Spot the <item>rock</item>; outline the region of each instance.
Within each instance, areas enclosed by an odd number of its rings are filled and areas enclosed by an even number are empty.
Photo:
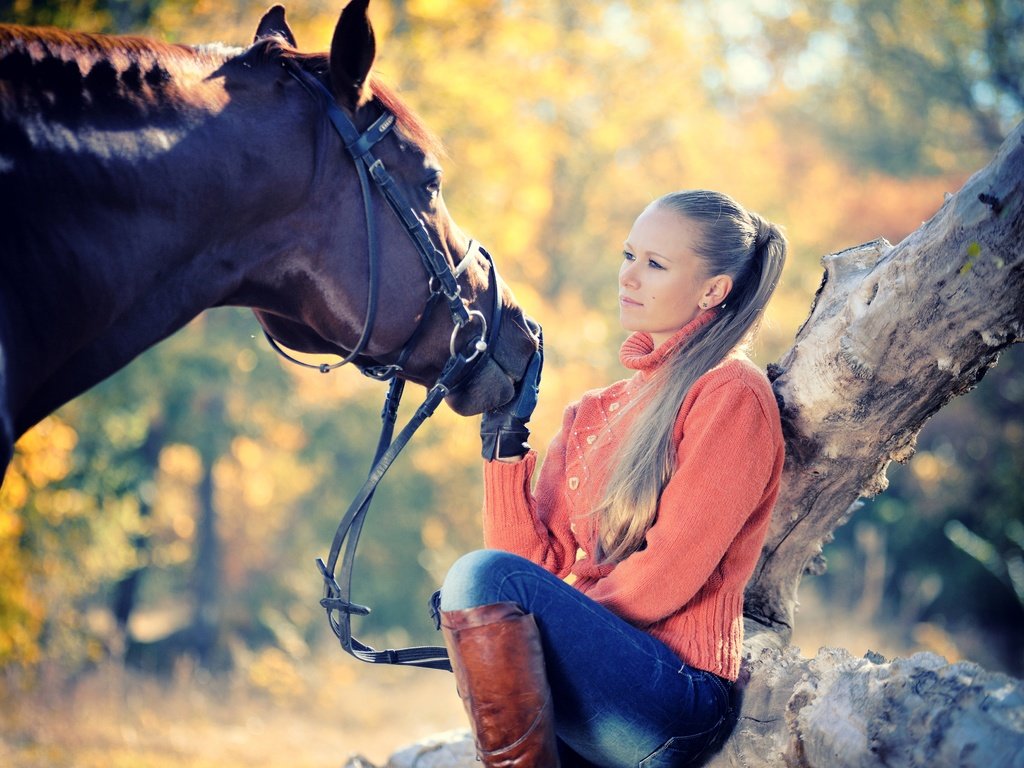
[[[479,765],[476,759],[475,746],[469,729],[443,732],[435,735],[422,742],[403,748],[390,757],[385,768],[472,768]]]

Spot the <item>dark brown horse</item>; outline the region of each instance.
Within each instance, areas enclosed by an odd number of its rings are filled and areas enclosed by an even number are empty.
[[[371,190],[368,222],[355,164],[327,117],[320,91],[362,132],[386,111],[396,115],[396,127],[373,148],[445,266],[453,266],[466,256],[470,241],[452,220],[442,199],[436,143],[415,116],[370,73],[376,49],[365,0],[353,0],[340,15],[329,54],[300,54],[279,5],[265,14],[249,49],[168,45],[143,39],[0,26],[0,479],[10,458],[14,440],[44,416],[114,372],[210,306],[251,306],[266,332],[286,346],[303,352],[345,355],[360,344],[369,298],[368,228],[376,222],[380,305],[355,362],[368,366],[393,363],[421,321],[425,321],[400,376],[417,383],[432,384],[448,357],[454,319],[444,310],[424,314],[431,284],[413,239],[377,189]],[[505,320],[485,362],[446,401],[460,414],[474,414],[507,401],[537,344],[524,317],[485,259],[471,255],[458,278],[465,306],[487,314],[500,291]]]

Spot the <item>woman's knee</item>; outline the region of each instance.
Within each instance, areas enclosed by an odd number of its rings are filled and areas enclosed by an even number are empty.
[[[503,601],[501,592],[510,566],[516,568],[526,561],[516,555],[499,550],[477,550],[462,556],[452,565],[446,576],[441,589],[441,610],[459,610]]]

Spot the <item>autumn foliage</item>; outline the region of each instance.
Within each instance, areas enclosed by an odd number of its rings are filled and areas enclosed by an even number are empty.
[[[398,88],[446,144],[445,198],[459,225],[487,246],[523,306],[543,323],[548,352],[541,399],[533,426],[539,448],[555,433],[563,406],[585,390],[625,374],[617,362],[616,274],[630,222],[650,199],[670,190],[703,187],[723,190],[784,227],[792,255],[754,356],[765,365],[788,347],[821,279],[821,255],[882,236],[895,243],[921,225],[983,160],[992,145],[968,105],[954,103],[939,80],[918,80],[933,91],[918,109],[946,122],[898,139],[916,152],[913,161],[895,168],[871,143],[892,150],[894,127],[908,107],[897,78],[869,80],[870,53],[842,41],[878,14],[876,44],[906,21],[913,66],[970,60],[965,50],[983,51],[988,18],[977,3],[684,3],[674,2],[571,3],[413,0],[372,4],[380,44],[379,76]],[[329,376],[287,370],[259,340],[255,321],[242,310],[211,311],[113,378],[44,421],[22,439],[0,494],[0,663],[30,668],[49,658],[74,668],[193,624],[200,609],[213,612],[220,645],[278,649],[299,660],[328,638],[317,603],[319,586],[313,560],[324,553],[335,523],[367,471],[383,388],[350,370]],[[480,485],[476,424],[443,411],[415,439],[377,496],[357,572],[355,598],[376,608],[360,630],[386,642],[435,641],[424,603],[456,555],[479,544]],[[248,44],[265,3],[168,0],[146,4],[139,31],[179,41]],[[96,30],[116,30],[123,3],[15,4],[8,14]],[[298,2],[287,9],[301,49],[326,49],[338,9]],[[995,108],[982,98],[975,110],[1008,125],[1021,111],[1006,94]],[[974,8],[951,28],[946,17],[962,5]],[[940,29],[952,54],[936,49]],[[931,471],[922,463],[914,475],[926,481]]]

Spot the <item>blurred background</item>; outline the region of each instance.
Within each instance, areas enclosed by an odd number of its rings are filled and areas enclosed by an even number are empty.
[[[544,324],[548,355],[533,441],[542,450],[557,428],[563,406],[587,389],[621,378],[615,287],[621,242],[647,201],[672,189],[703,187],[722,190],[786,228],[791,258],[754,356],[764,366],[788,349],[822,278],[821,256],[880,237],[896,244],[930,217],[991,155],[1024,113],[1024,7],[1016,0],[645,0],[598,2],[517,0],[373,0],[379,76],[398,88],[447,144],[446,200],[458,223],[490,249],[522,305]],[[325,554],[337,523],[368,469],[385,387],[346,369],[326,376],[287,367],[267,348],[249,311],[212,310],[109,380],[45,420],[22,439],[0,492],[0,763],[15,766],[341,765],[351,752],[381,763],[395,747],[464,722],[448,673],[368,668],[342,654],[324,623],[315,558]],[[808,656],[824,645],[897,656],[925,649],[1021,677],[1024,665],[1024,352],[1009,350],[974,391],[948,406],[926,425],[910,463],[889,468],[890,489],[861,509],[826,548],[828,573],[804,581],[795,641]],[[355,633],[375,646],[441,642],[427,615],[426,601],[458,554],[480,545],[478,423],[441,410],[417,435],[378,492],[362,541],[353,597],[374,608]],[[0,21],[151,35],[169,41],[247,46],[269,0],[0,0]],[[301,50],[327,50],[341,3],[297,0],[286,8]]]

